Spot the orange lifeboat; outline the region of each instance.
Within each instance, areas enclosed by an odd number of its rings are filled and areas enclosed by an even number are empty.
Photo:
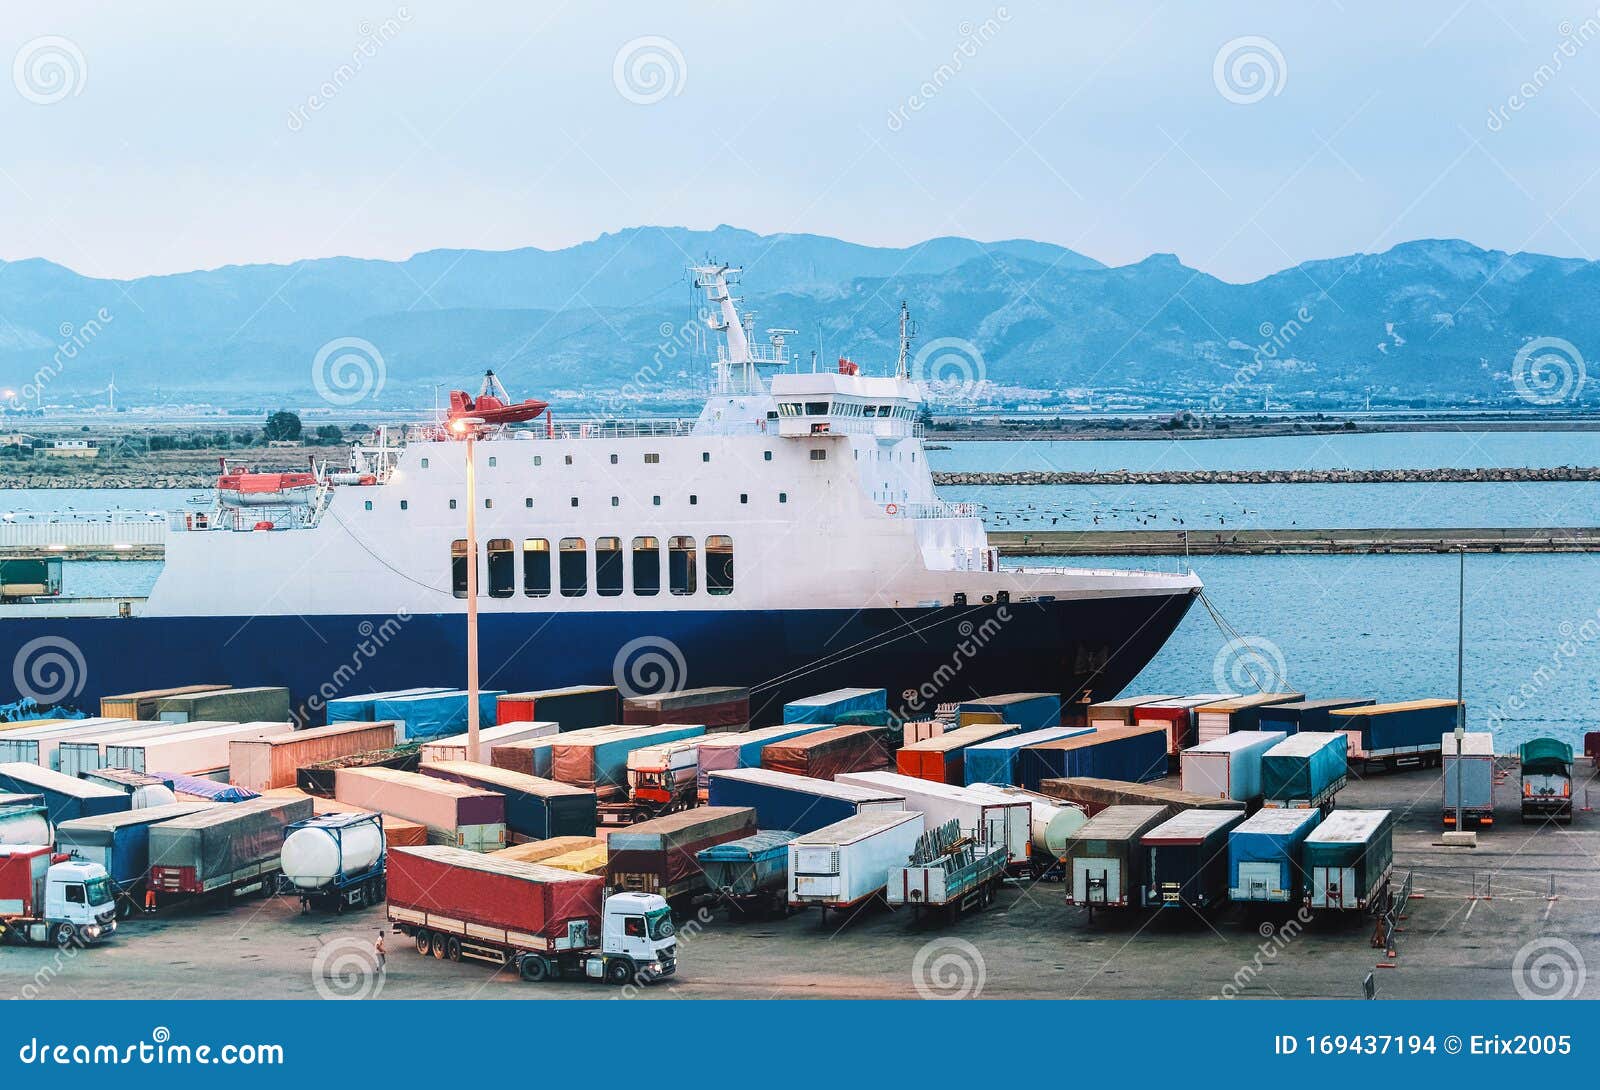
[[[224,462],[217,483],[218,497],[223,504],[233,506],[276,506],[309,504],[314,497],[317,485],[316,477],[311,472],[258,472],[231,466]]]

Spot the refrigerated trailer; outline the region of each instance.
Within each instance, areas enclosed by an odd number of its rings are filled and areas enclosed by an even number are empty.
[[[857,815],[833,825],[797,837],[789,843],[789,904],[799,907],[819,906],[825,924],[829,909],[849,910],[885,893],[890,870],[909,859],[925,827],[924,814],[907,811],[875,811]]]
[[[1459,806],[1463,823],[1476,822],[1485,827],[1492,826],[1494,819],[1494,790],[1496,757],[1492,732],[1464,732],[1458,754],[1456,740],[1453,733],[1441,736],[1443,768],[1442,822],[1446,828],[1454,827]]]
[[[1199,744],[1183,752],[1180,758],[1181,784],[1184,791],[1208,797],[1249,802],[1262,795],[1261,765],[1264,753],[1285,739],[1281,732],[1248,730],[1227,734]]]
[[[971,837],[1006,849],[1005,866],[1020,868],[1027,866],[1031,856],[1032,826],[1031,805],[1026,799],[886,772],[842,773],[837,782],[902,796],[901,808],[924,813],[928,829],[936,828],[951,820],[957,821],[961,829]]]

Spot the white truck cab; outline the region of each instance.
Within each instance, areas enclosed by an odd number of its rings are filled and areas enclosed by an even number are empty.
[[[552,954],[525,953],[516,962],[524,980],[539,981],[564,977],[606,981],[618,985],[651,983],[676,973],[676,934],[667,902],[660,895],[631,892],[611,895],[602,905],[600,942],[596,945],[586,923],[574,923],[568,937],[569,949]]]
[[[75,941],[95,943],[115,933],[117,909],[114,891],[106,870],[99,864],[75,859],[51,863],[52,855],[48,846],[12,846],[0,849],[0,873],[0,929],[26,942],[66,945]]]

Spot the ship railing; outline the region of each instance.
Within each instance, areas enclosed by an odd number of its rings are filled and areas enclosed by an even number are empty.
[[[981,505],[973,503],[952,503],[936,501],[923,503],[892,503],[885,505],[885,512],[892,517],[910,519],[941,519],[978,517]]]

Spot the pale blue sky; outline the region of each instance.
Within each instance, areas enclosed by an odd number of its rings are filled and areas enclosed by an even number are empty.
[[[1081,4],[874,2],[775,5],[283,0],[269,4],[147,4],[52,2],[8,3],[0,50],[13,64],[13,87],[0,83],[0,257],[44,256],[90,274],[120,276],[336,254],[394,258],[432,247],[559,247],[641,222],[819,233],[895,246],[942,234],[1048,239],[1117,265],[1163,251],[1228,280],[1250,280],[1297,261],[1384,248],[1417,237],[1460,236],[1481,245],[1593,258],[1600,241],[1600,14],[1578,3],[1400,2]],[[1242,104],[1218,92],[1213,64],[1225,42],[1264,37],[1282,58],[1274,94]],[[631,101],[614,86],[614,61],[628,41],[650,35],[671,42],[674,92],[649,105]],[[61,85],[19,74],[17,56],[43,35],[68,39],[73,92],[51,104]],[[395,30],[319,110],[306,103],[387,19]],[[963,40],[964,22],[982,42],[943,75]],[[1536,92],[1517,110],[1507,104],[1525,82]],[[935,91],[915,110],[907,102],[928,81]]]

